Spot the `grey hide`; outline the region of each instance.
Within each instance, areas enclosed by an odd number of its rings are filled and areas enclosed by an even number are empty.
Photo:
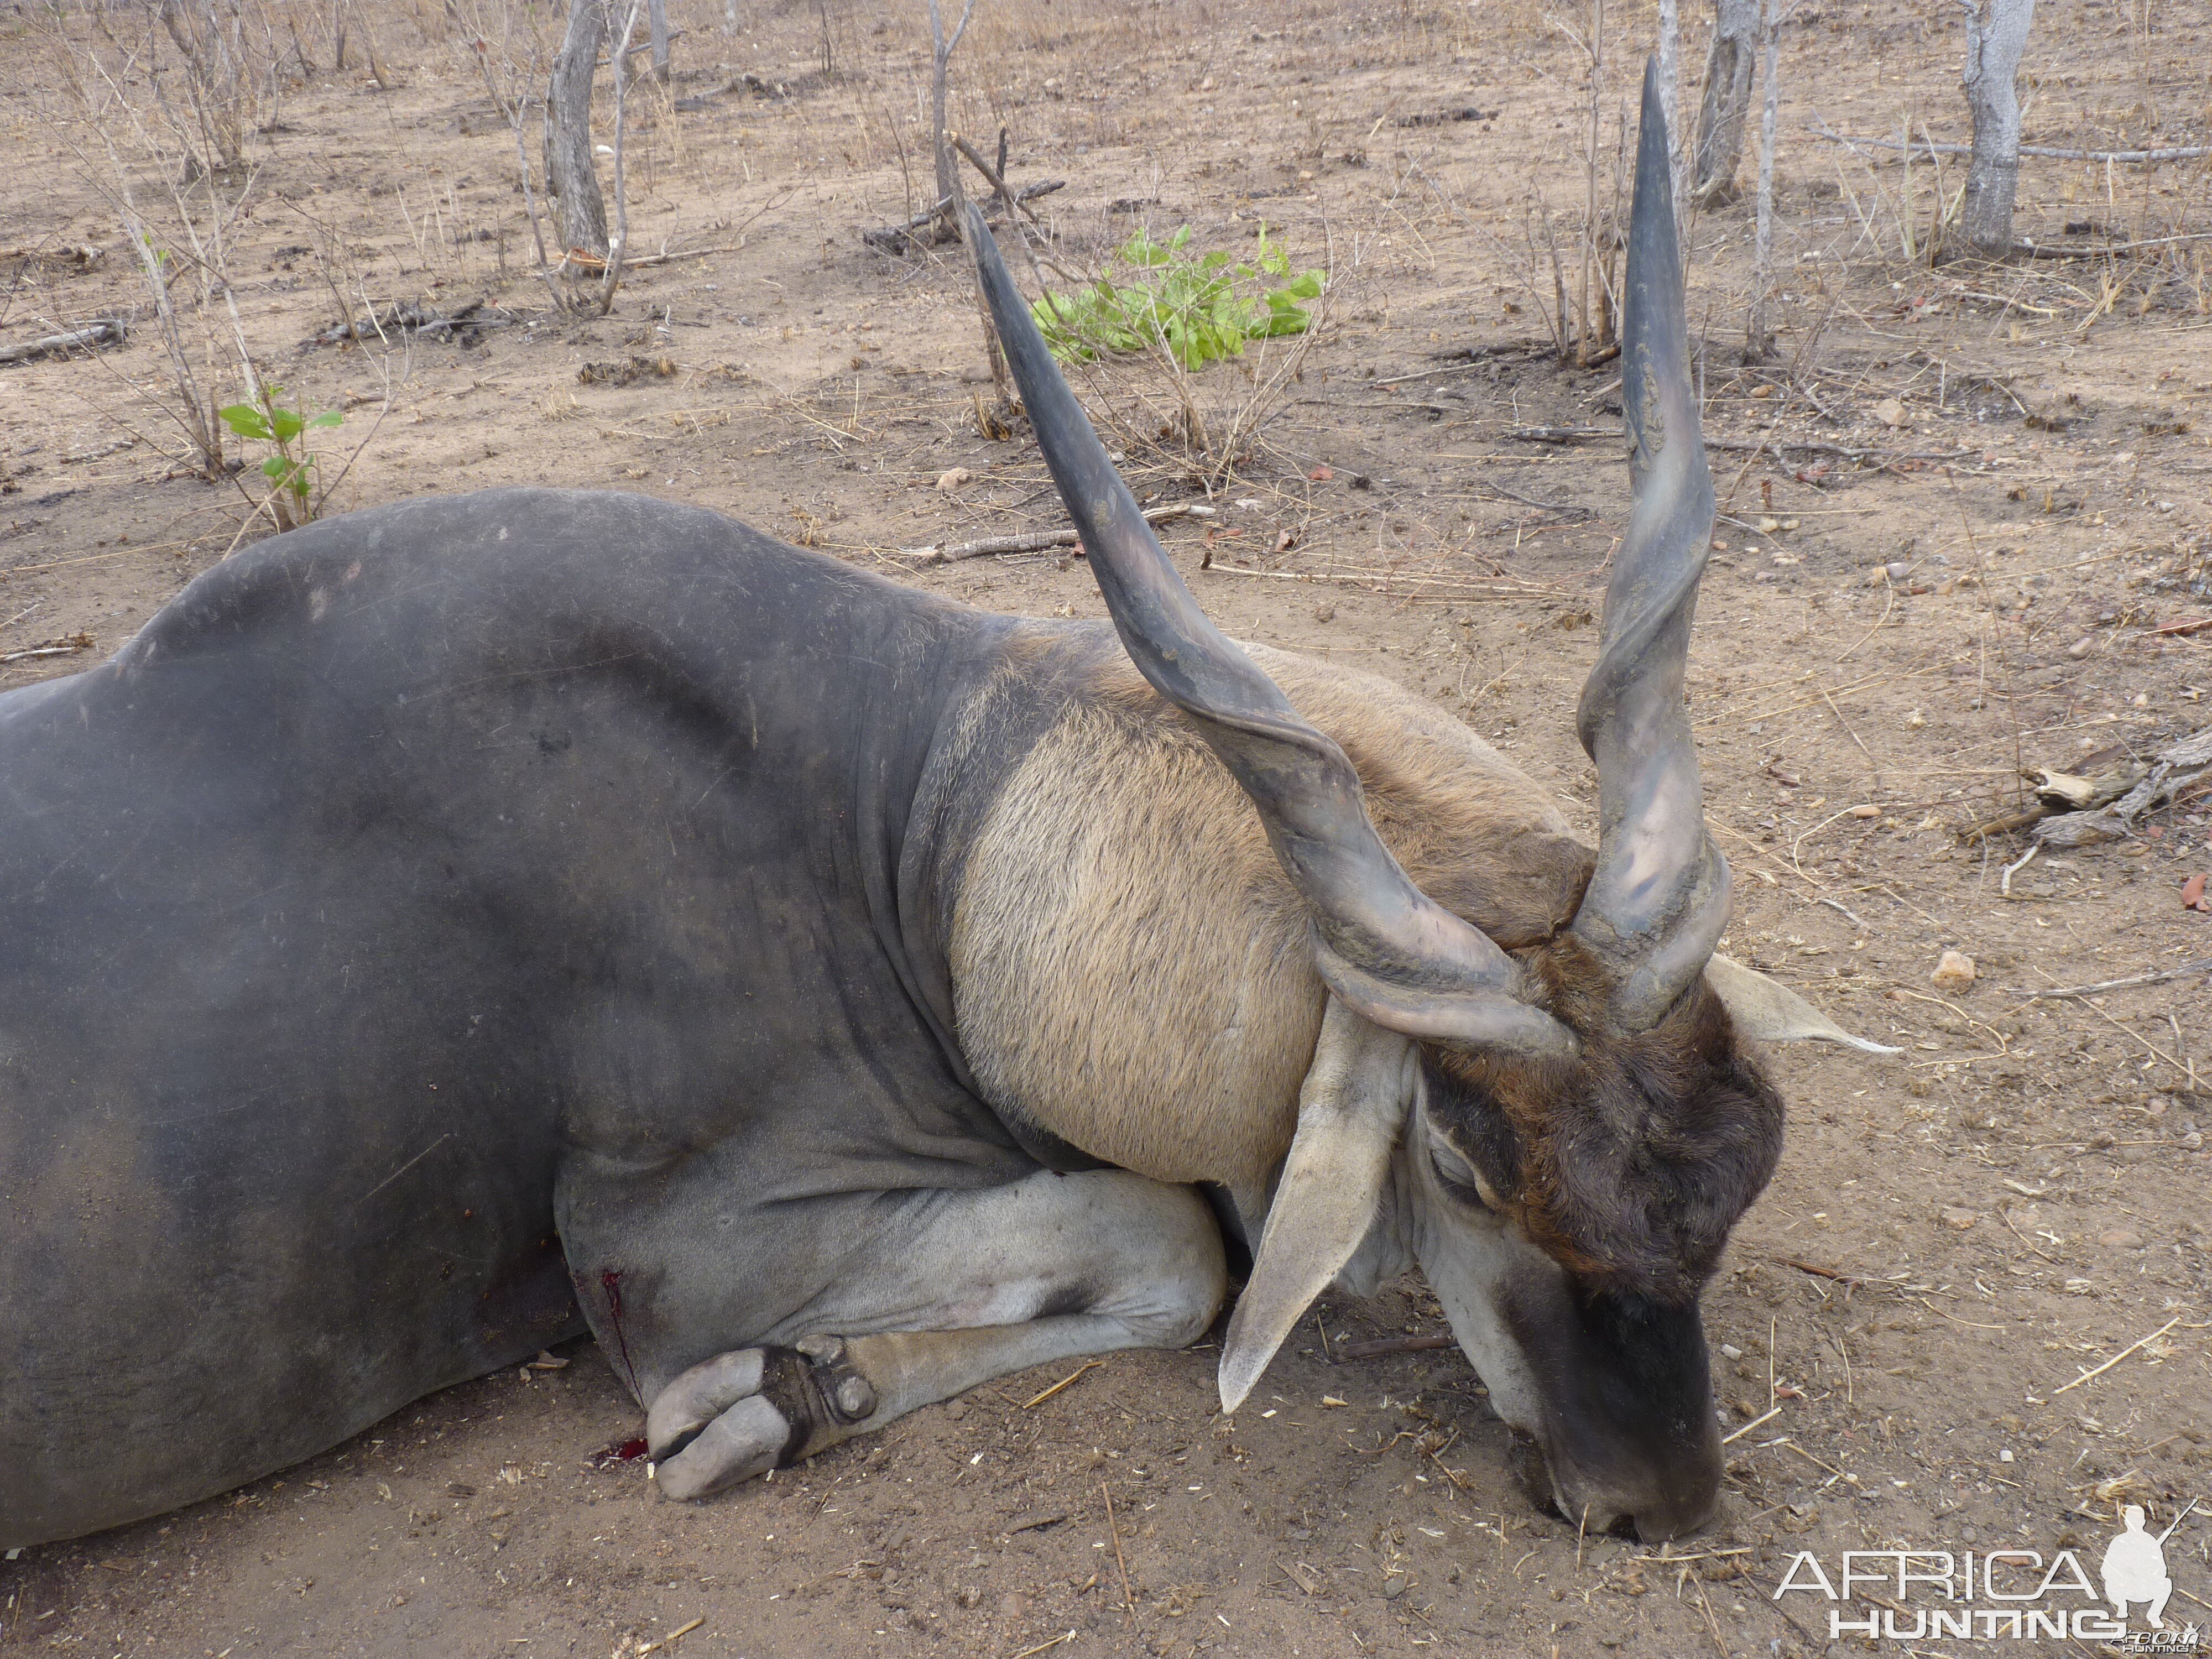
[[[710,512],[619,495],[514,490],[397,505],[318,524],[246,551],[200,577],[107,665],[0,697],[0,1546],[81,1534],[215,1493],[327,1448],[425,1393],[527,1357],[586,1322],[642,1402],[698,1363],[756,1340],[1019,1320],[1018,1337],[979,1338],[902,1386],[898,1337],[870,1363],[882,1401],[811,1401],[814,1430],[1070,1351],[1193,1339],[1223,1294],[1219,1237],[1193,1194],[1093,1166],[1066,1146],[1021,1138],[977,1097],[953,1038],[945,941],[968,840],[1004,774],[1062,704],[1061,665],[1117,648],[1100,625],[1024,623],[944,602],[775,543]],[[798,1364],[769,1453],[803,1453],[812,1373]]]

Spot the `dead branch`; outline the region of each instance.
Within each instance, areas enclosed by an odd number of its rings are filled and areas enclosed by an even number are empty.
[[[2212,972],[2212,957],[2196,959],[2170,969],[2088,984],[2019,993],[2027,1000],[2074,999],[2104,994],[2111,991],[2160,984],[2199,973]]]
[[[1454,1346],[1455,1339],[1446,1334],[1389,1337],[1341,1344],[1337,1350],[1340,1358],[1352,1359],[1448,1349]]]
[[[2020,155],[2062,160],[2119,164],[2148,164],[2212,156],[2212,144],[2131,150],[2087,150],[2021,144],[2017,152]],[[1868,138],[1839,134],[1822,128],[1807,128],[1813,135],[1842,145],[1921,152],[1934,155],[1972,155],[1972,146],[1923,140],[1901,141]]]
[[[912,233],[923,228],[949,210],[951,198],[948,197],[899,224],[863,231],[861,240],[866,245],[885,253],[901,254],[913,241]],[[1014,193],[1014,199],[1018,206],[1066,187],[1066,179],[1049,179],[1030,184]],[[1000,222],[986,215],[993,224]]]
[[[898,549],[898,556],[914,558],[925,565],[951,562],[985,556],[1040,551],[1078,543],[1080,535],[1073,526],[1065,528],[990,538],[959,544]],[[1147,509],[1142,515],[1147,524],[1156,526],[1204,511],[1188,503]]]
[[[0,364],[11,364],[33,361],[49,356],[69,354],[109,343],[123,343],[127,326],[120,318],[105,318],[78,329],[9,347],[0,349]]]

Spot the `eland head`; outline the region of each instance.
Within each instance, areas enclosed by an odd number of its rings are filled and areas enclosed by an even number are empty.
[[[1534,1494],[1591,1531],[1629,1525],[1651,1540],[1695,1529],[1716,1507],[1722,1461],[1698,1300],[1733,1225],[1772,1175],[1783,1143],[1783,1103],[1741,1037],[1856,1042],[1786,990],[1714,952],[1729,913],[1729,870],[1708,832],[1684,692],[1687,644],[1715,508],[1692,387],[1662,111],[1647,71],[1629,249],[1622,366],[1634,505],[1607,587],[1601,655],[1581,695],[1577,732],[1598,772],[1600,842],[1591,877],[1570,926],[1515,955],[1418,888],[1377,835],[1352,764],[1203,613],[1159,545],[1053,362],[975,209],[968,219],[987,297],[1042,450],[1130,656],[1152,687],[1182,709],[1243,790],[1309,913],[1313,963],[1329,994],[1290,1151],[1219,1364],[1223,1407],[1238,1407],[1315,1296],[1389,1233],[1416,1255],[1502,1418],[1531,1437]]]

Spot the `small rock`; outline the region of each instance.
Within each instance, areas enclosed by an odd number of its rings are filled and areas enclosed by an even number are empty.
[[[2074,642],[2066,648],[2066,655],[2070,659],[2080,660],[2088,655],[2094,647],[2094,639],[2085,636]]]
[[[1721,1352],[1725,1358],[1732,1361],[1742,1358],[1743,1351],[1732,1344],[1723,1343],[1721,1346]]]
[[[1892,561],[1884,567],[1885,574],[1892,581],[1903,581],[1909,574],[1912,567],[1905,561]]]
[[[1938,987],[1961,988],[1971,985],[1977,977],[1977,969],[1973,958],[1961,951],[1946,949],[1942,953],[1937,966],[1929,977]]]
[[[972,482],[974,475],[970,470],[963,467],[955,467],[941,474],[937,484],[939,490],[949,493],[962,488]]]
[[[1905,723],[1909,730],[1922,730],[1927,726],[1927,720],[1920,709],[1913,708],[1906,716]]]
[[[1850,808],[1850,816],[1856,819],[1865,820],[1877,818],[1881,815],[1881,809],[1876,805],[1863,803]]]
[[[2132,1229],[2122,1227],[2111,1229],[2100,1233],[2097,1237],[2099,1245],[2112,1249],[2138,1249],[2142,1243],[2142,1235]]]
[[[1333,620],[1336,613],[1334,605],[1328,603],[1324,603],[1315,606],[1314,617],[1318,622],[1326,623]]]
[[[2190,876],[2184,883],[2181,890],[2181,902],[2185,908],[2198,911],[2212,911],[2212,901],[2208,901],[2207,891],[2208,877],[2204,872]]]
[[[1872,412],[1875,418],[1886,425],[1893,428],[1905,427],[1909,424],[1910,417],[1905,405],[1898,399],[1892,398],[1881,400],[1873,406]]]
[[[1026,1616],[1029,1609],[1028,1597],[1018,1592],[1010,1592],[999,1596],[996,1605],[997,1613],[1001,1618],[1012,1620],[1019,1620]]]
[[[1960,1231],[1969,1231],[1981,1218],[1980,1212],[1964,1207],[1946,1206],[1940,1208],[1939,1214],[1944,1224]]]

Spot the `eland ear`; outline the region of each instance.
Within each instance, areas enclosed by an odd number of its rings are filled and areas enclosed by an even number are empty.
[[[1772,979],[1724,955],[1715,953],[1705,965],[1705,978],[1742,1034],[1765,1042],[1824,1041],[1842,1044],[1876,1055],[1895,1055],[1903,1048],[1881,1045],[1847,1033],[1796,994]]]
[[[1394,1149],[1417,1087],[1415,1049],[1407,1037],[1371,1024],[1332,994],[1310,1068],[1302,1085],[1297,1131],[1266,1223],[1254,1269],[1229,1325],[1218,1376],[1223,1411],[1231,1413],[1239,1407],[1307,1308],[1353,1255],[1374,1220]]]

